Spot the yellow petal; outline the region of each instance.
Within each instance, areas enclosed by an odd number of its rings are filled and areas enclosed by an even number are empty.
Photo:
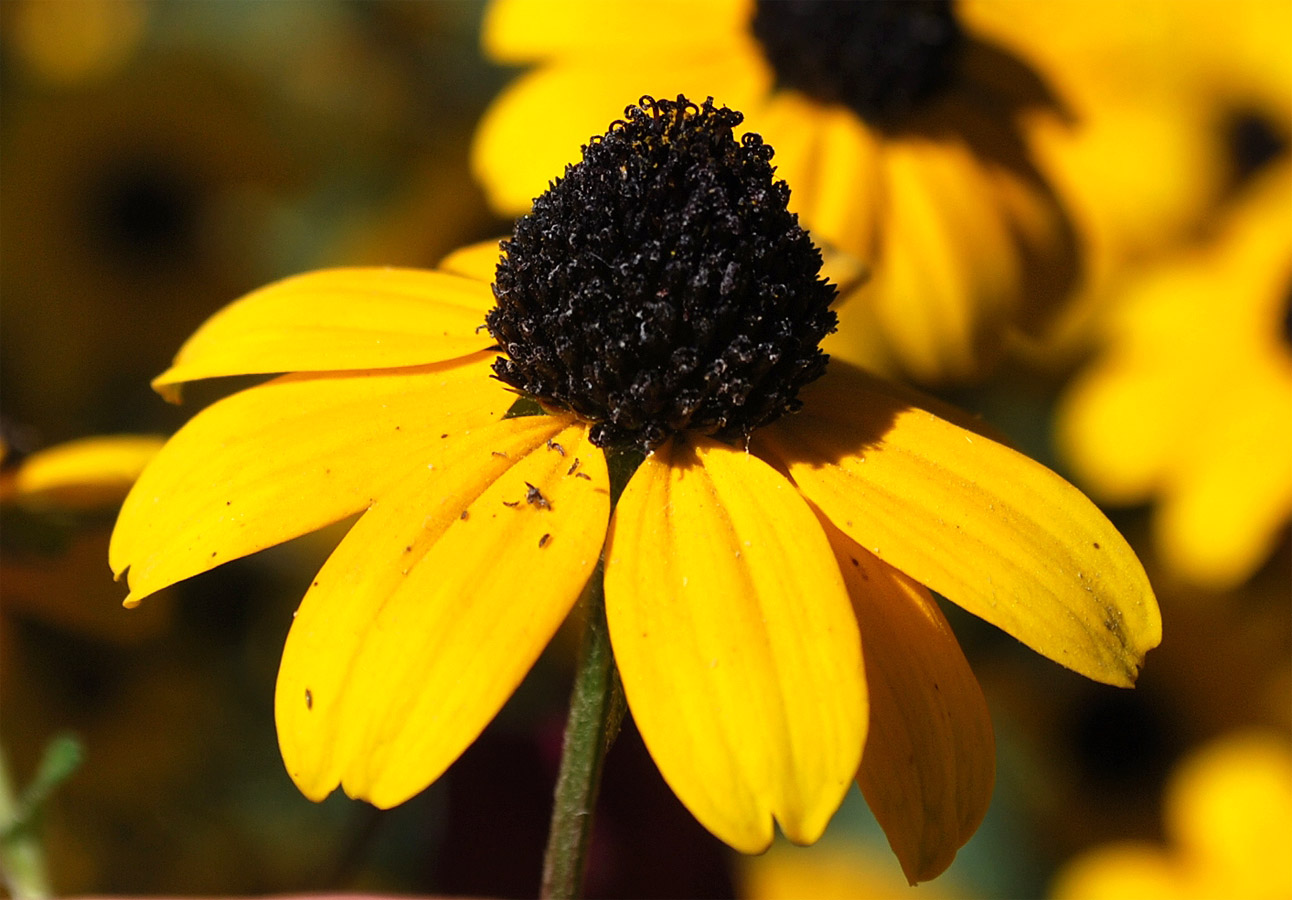
[[[995,745],[986,701],[946,620],[926,589],[865,551],[826,520],[824,524],[845,578],[862,635],[871,708],[870,726],[858,781],[876,818],[883,827],[910,883],[932,879],[944,871],[980,824],[990,801],[994,781]]]
[[[962,143],[910,139],[887,145],[884,160],[889,194],[880,239],[884,243],[869,292],[883,326],[909,371],[924,381],[968,377],[976,372],[985,342],[993,338],[997,322],[1017,303],[1019,270],[1015,242],[995,201],[996,188],[983,166]]]
[[[1208,896],[1192,894],[1192,887],[1174,860],[1159,847],[1142,841],[1127,841],[1099,846],[1064,864],[1050,888],[1049,896],[1058,900],[1178,900],[1192,896]]]
[[[770,72],[755,54],[721,48],[676,67],[669,59],[646,57],[608,67],[603,60],[572,60],[550,65],[525,74],[508,86],[485,112],[473,140],[471,166],[495,210],[509,215],[527,212],[538,195],[570,164],[580,161],[582,148],[593,136],[604,134],[612,122],[623,118],[625,107],[635,104],[644,95],[673,100],[680,92],[696,103],[711,95],[718,104],[744,110],[770,83]]]
[[[609,515],[609,485],[603,453],[587,441],[585,427],[561,418],[541,416],[505,420],[455,437],[437,454],[435,467],[406,480],[366,512],[323,567],[297,613],[284,651],[275,702],[280,744],[289,773],[307,796],[319,801],[341,782],[347,793],[385,808],[403,802],[435,780],[479,734],[520,682],[580,594],[600,555]]]
[[[522,63],[555,57],[578,55],[621,60],[624,53],[642,52],[702,55],[712,50],[714,44],[742,33],[751,14],[751,0],[708,0],[700,4],[689,0],[653,0],[649,4],[595,0],[497,0],[488,6],[482,29],[484,51],[497,62]]]
[[[1011,634],[1040,653],[1095,680],[1126,687],[1134,682],[1146,652],[1161,641],[1160,613],[1145,573],[1134,552],[1094,504],[1061,478],[1025,456],[910,405],[874,377],[836,363],[826,376],[803,391],[806,409],[761,431],[758,445],[780,460],[805,494],[845,533],[889,564]]]
[[[882,199],[877,138],[851,111],[839,106],[823,106],[796,91],[783,91],[773,94],[763,109],[742,109],[749,117],[745,126],[760,133],[775,150],[776,178],[785,179],[791,188],[790,210],[798,214],[816,241],[831,245],[868,264],[875,259],[876,231]]]
[[[1270,380],[1256,380],[1216,404],[1199,404],[1193,412],[1210,416],[1208,440],[1199,447],[1174,449],[1177,471],[1154,515],[1155,536],[1164,561],[1193,582],[1217,590],[1231,589],[1249,578],[1286,538],[1286,529],[1292,510],[1292,467],[1287,463],[1292,451],[1292,381]],[[1218,412],[1228,406],[1227,415]]]
[[[1292,838],[1292,745],[1285,730],[1252,730],[1235,731],[1195,752],[1173,772],[1165,797],[1165,817],[1168,835],[1173,838],[1197,883],[1197,896],[1292,897],[1292,867],[1285,852]]]
[[[502,254],[501,239],[494,238],[457,249],[440,261],[437,270],[458,275],[486,284],[491,285],[495,277],[497,267]]]
[[[366,508],[446,434],[462,431],[501,418],[515,398],[488,375],[492,354],[481,353],[466,363],[382,372],[286,376],[226,398],[198,414],[175,435],[147,467],[124,502],[110,545],[110,563],[118,578],[129,567],[129,605],[166,586],[235,559],[317,529]]]
[[[644,461],[621,496],[612,525],[605,570],[607,618],[627,700],[648,749],[672,789],[702,824],[739,851],[761,852],[771,843],[773,816],[791,840],[808,844],[819,837],[855,775],[865,734],[867,711],[859,636],[836,561],[812,511],[787,480],[755,456],[697,437],[692,444],[668,443]]]
[[[12,495],[22,502],[82,509],[114,504],[124,497],[130,486],[165,442],[160,436],[119,435],[75,440],[40,451],[24,459],[12,477]]]
[[[460,357],[489,347],[494,342],[483,326],[485,313],[495,304],[489,284],[441,272],[406,269],[355,268],[318,271],[288,278],[255,291],[216,313],[182,346],[172,366],[152,382],[158,390],[187,381],[225,375],[388,368],[429,364]]]
[[[1197,411],[1196,394],[1175,378],[1175,367],[1161,368],[1120,352],[1072,381],[1058,411],[1056,438],[1060,451],[1077,474],[1073,476],[1103,502],[1122,505],[1147,501],[1168,477],[1171,462],[1179,449],[1179,436],[1186,432]]]

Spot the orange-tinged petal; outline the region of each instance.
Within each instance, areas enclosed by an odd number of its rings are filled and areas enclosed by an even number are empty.
[[[118,577],[129,568],[129,605],[166,586],[237,558],[310,532],[364,509],[389,489],[397,475],[448,433],[463,431],[501,418],[515,398],[488,375],[492,354],[480,353],[467,362],[393,371],[286,376],[225,398],[195,416],[166,445],[145,470],[124,502],[109,549],[110,564]]]
[[[665,53],[678,56],[707,54],[717,42],[741,35],[753,10],[751,0],[706,0],[701,4],[688,0],[653,0],[648,4],[628,2],[607,3],[602,0],[496,0],[488,6],[481,32],[485,51],[496,62],[523,63],[555,57],[583,56],[620,61],[625,53]]]
[[[348,794],[385,808],[401,803],[435,780],[477,736],[519,684],[582,591],[598,560],[609,517],[609,487],[604,455],[587,440],[585,425],[544,416],[505,420],[450,440],[432,469],[423,469],[369,509],[323,567],[296,616],[285,649],[275,698],[280,744],[289,773],[307,796],[319,801],[341,782]]]
[[[759,853],[771,843],[773,816],[791,840],[808,844],[819,837],[855,775],[865,735],[867,706],[859,636],[838,566],[816,517],[788,480],[754,456],[705,438],[665,444],[641,464],[620,499],[611,528],[605,572],[607,618],[627,700],[648,749],[671,788],[702,824],[737,850]]]
[[[872,716],[858,781],[875,816],[884,829],[910,883],[932,879],[944,871],[981,822],[989,805],[994,781],[995,749],[991,722],[983,694],[945,618],[927,589],[870,554],[827,521],[823,522],[844,575],[862,635]]]
[[[522,214],[531,208],[533,199],[546,190],[551,180],[561,175],[566,165],[580,161],[582,147],[595,135],[603,135],[610,123],[623,118],[625,107],[637,103],[643,95],[672,100],[680,93],[697,103],[712,95],[717,104],[744,110],[770,85],[770,72],[755,54],[720,48],[679,67],[651,55],[629,65],[620,60],[611,68],[602,60],[567,60],[526,73],[510,84],[484,113],[472,143],[471,166],[495,210],[508,214]]]
[[[35,453],[23,460],[14,473],[5,493],[6,501],[10,494],[21,502],[81,508],[109,505],[120,501],[143,469],[165,442],[163,437],[143,435],[115,435],[80,439],[57,445]]]
[[[159,390],[191,380],[228,375],[391,368],[429,364],[461,357],[488,347],[494,342],[483,326],[485,313],[495,304],[489,284],[447,273],[411,269],[355,268],[318,271],[288,278],[255,291],[217,312],[183,344],[172,366],[152,383]]]
[[[1130,547],[1092,502],[1061,478],[1025,456],[911,405],[879,380],[849,367],[837,365],[803,392],[806,409],[761,431],[756,445],[782,462],[803,492],[845,533],[889,564],[1011,634],[1040,653],[1095,680],[1127,687],[1134,682],[1146,652],[1161,641],[1160,613],[1143,568]]]

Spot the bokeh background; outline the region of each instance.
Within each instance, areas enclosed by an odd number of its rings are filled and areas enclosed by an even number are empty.
[[[192,388],[182,408],[166,405],[147,385],[196,326],[221,305],[269,281],[314,267],[359,264],[431,266],[455,246],[506,233],[510,224],[490,211],[468,165],[470,138],[483,110],[517,72],[491,63],[479,51],[484,4],[470,0],[229,0],[3,0],[0,12],[0,394],[8,468],[36,450],[90,434],[167,434],[229,385]],[[0,740],[12,781],[23,785],[56,735],[74,734],[85,759],[47,802],[37,829],[58,894],[255,894],[308,891],[378,891],[520,897],[536,891],[575,641],[563,633],[485,735],[429,791],[384,814],[338,795],[317,806],[298,794],[280,765],[272,718],[272,687],[284,637],[306,583],[345,526],[219,568],[125,612],[105,559],[113,508],[12,501],[3,508],[0,626]],[[1285,742],[1292,736],[1292,562],[1285,517],[1275,551],[1234,586],[1193,585],[1158,556],[1147,503],[1108,510],[1143,557],[1162,600],[1166,638],[1133,692],[1093,685],[948,605],[947,612],[988,697],[999,740],[997,788],[988,819],[945,876],[920,890],[923,896],[1036,897],[1050,895],[1064,866],[1092,847],[1134,839],[1185,853],[1167,813],[1173,771],[1215,740],[1256,730]],[[859,796],[852,797],[813,851],[778,847],[761,860],[742,860],[696,825],[663,783],[629,724],[610,755],[593,842],[589,896],[894,896],[904,891],[899,868]],[[1061,354],[1019,354],[974,383],[933,386],[938,393],[981,415],[1028,453],[1082,483],[1055,448],[1055,418],[1074,379],[1100,352],[1100,317],[1115,314],[1122,295],[1111,288],[1075,315]],[[1126,281],[1198,248],[1268,169],[1287,164],[1292,95],[1275,89],[1268,109],[1239,97],[1214,120],[1218,193],[1195,228],[1138,255]],[[1278,791],[1247,816],[1292,839],[1292,810],[1277,818]],[[1170,117],[1195,95],[1184,92],[1138,115]],[[1287,322],[1288,278],[1275,337],[1292,361]],[[1291,884],[1287,859],[1269,859],[1269,884]],[[1267,0],[1272,23],[1286,19],[1285,0]],[[1167,15],[1166,4],[1144,4],[1149,17]]]

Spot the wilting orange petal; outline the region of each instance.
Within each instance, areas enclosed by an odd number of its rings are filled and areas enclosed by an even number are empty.
[[[945,870],[979,825],[990,803],[995,771],[994,736],[984,696],[946,620],[926,588],[877,559],[825,520],[824,524],[845,579],[862,634],[867,679],[871,701],[871,722],[858,782],[911,883],[932,879]]]

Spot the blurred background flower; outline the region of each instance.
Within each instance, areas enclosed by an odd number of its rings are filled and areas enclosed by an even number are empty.
[[[1279,899],[1292,895],[1292,863],[1285,851],[1292,839],[1292,747],[1285,735],[1263,732],[1240,732],[1224,736],[1192,753],[1173,772],[1162,803],[1167,843],[1125,842],[1099,846],[1066,863],[1057,876],[1050,895],[1060,900],[1117,900],[1121,898],[1164,900],[1226,896]]]
[[[450,248],[510,231],[471,176],[472,135],[529,78],[610,38],[545,119],[493,151],[513,167],[567,138],[569,155],[644,92],[667,96],[674,73],[656,57],[640,90],[619,70],[664,39],[717,67],[723,49],[757,60],[741,4],[688,4],[685,16],[645,2],[616,36],[568,6],[545,6],[526,39],[557,48],[505,70],[484,58],[481,41],[507,63],[483,24],[507,13],[482,2],[10,0],[0,4],[0,388],[7,459],[0,477],[0,738],[20,786],[54,734],[76,732],[86,760],[48,802],[40,833],[58,893],[239,894],[315,890],[375,890],[498,896],[532,895],[537,883],[569,679],[570,641],[560,635],[499,717],[435,787],[387,814],[337,796],[317,806],[302,799],[283,771],[274,736],[270,689],[299,588],[346,526],[230,565],[127,614],[103,552],[111,513],[16,499],[19,471],[37,472],[38,452],[88,435],[167,434],[218,392],[194,389],[185,410],[162,403],[147,385],[201,321],[234,298],[284,275],[329,265],[432,265]],[[816,205],[838,271],[852,281],[882,258],[876,243],[892,227],[906,242],[905,277],[876,275],[843,308],[836,349],[929,383],[972,370],[969,384],[944,379],[939,395],[975,412],[1025,451],[1099,496],[1146,563],[1162,603],[1165,637],[1133,692],[1106,688],[1042,663],[1011,639],[948,605],[943,607],[985,691],[997,740],[997,788],[985,822],[945,875],[918,890],[938,896],[1043,896],[1082,851],[1132,840],[1175,873],[1210,837],[1186,837],[1162,802],[1174,769],[1214,739],[1241,729],[1292,736],[1292,548],[1288,530],[1289,312],[1292,115],[1292,5],[1280,0],[1135,0],[1091,5],[1074,0],[963,0],[953,12],[979,51],[974,90],[993,98],[1044,85],[1043,99],[985,115],[1027,167],[982,162],[979,140],[875,132],[776,89],[765,68],[757,89],[793,123],[823,122],[909,166],[901,196],[928,198],[927,219],[903,219],[864,187],[875,162],[838,149],[825,166],[791,164],[808,131],[769,138],[805,212]],[[608,759],[586,891],[595,896],[752,896],[901,895],[902,875],[857,791],[813,850],[777,846],[764,858],[738,861],[693,821],[661,780],[629,721]],[[585,132],[548,130],[593,98],[607,105]],[[1273,870],[1233,854],[1232,894]],[[993,367],[949,365],[965,347],[992,347]],[[686,90],[736,104],[717,74]],[[849,268],[835,249],[850,241],[865,249]]]

